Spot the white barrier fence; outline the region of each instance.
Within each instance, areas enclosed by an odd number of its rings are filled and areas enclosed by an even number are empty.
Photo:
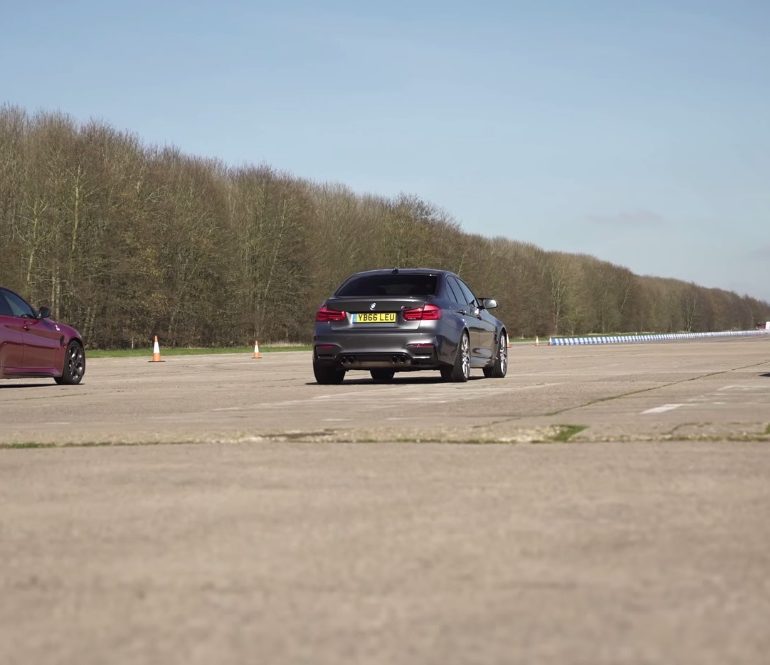
[[[770,336],[770,329],[757,329],[746,331],[729,331],[694,333],[639,334],[607,335],[597,335],[581,337],[549,337],[549,345],[556,346],[587,345],[642,343],[702,339],[729,337],[747,337]]]

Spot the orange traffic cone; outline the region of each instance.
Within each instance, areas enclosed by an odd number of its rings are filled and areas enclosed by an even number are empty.
[[[260,353],[258,344],[258,340],[255,340],[253,355],[254,360],[255,359],[261,359],[262,357],[261,353]]]
[[[160,349],[157,335],[154,336],[153,354],[151,362],[164,362],[160,356]]]

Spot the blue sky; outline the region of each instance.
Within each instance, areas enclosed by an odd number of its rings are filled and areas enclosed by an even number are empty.
[[[319,182],[340,182],[363,194],[413,193],[447,210],[467,232],[531,242],[546,249],[585,253],[629,267],[633,272],[673,277],[770,299],[770,21],[770,2],[741,0],[599,1],[419,2],[311,1],[133,2],[84,1],[20,3],[1,0],[0,100],[29,110],[61,110],[84,122],[92,117],[137,134],[145,144],[175,145],[187,153],[216,157],[230,164],[261,163]]]

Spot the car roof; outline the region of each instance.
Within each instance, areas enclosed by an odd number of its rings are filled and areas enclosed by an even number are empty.
[[[11,288],[0,285],[0,290],[11,293],[18,297],[26,302],[26,300],[18,293],[12,289]]]
[[[444,269],[422,268],[380,268],[352,273],[348,278],[349,279],[355,276],[368,275],[404,274],[454,274],[453,272]]]

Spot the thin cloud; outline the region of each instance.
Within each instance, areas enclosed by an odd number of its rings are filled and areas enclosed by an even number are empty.
[[[747,253],[747,257],[753,260],[770,261],[770,245],[766,245],[755,249]]]
[[[667,223],[664,217],[657,213],[647,210],[638,210],[636,211],[625,211],[609,214],[596,214],[587,216],[586,219],[591,223],[596,225],[629,228],[658,228],[666,225]]]

